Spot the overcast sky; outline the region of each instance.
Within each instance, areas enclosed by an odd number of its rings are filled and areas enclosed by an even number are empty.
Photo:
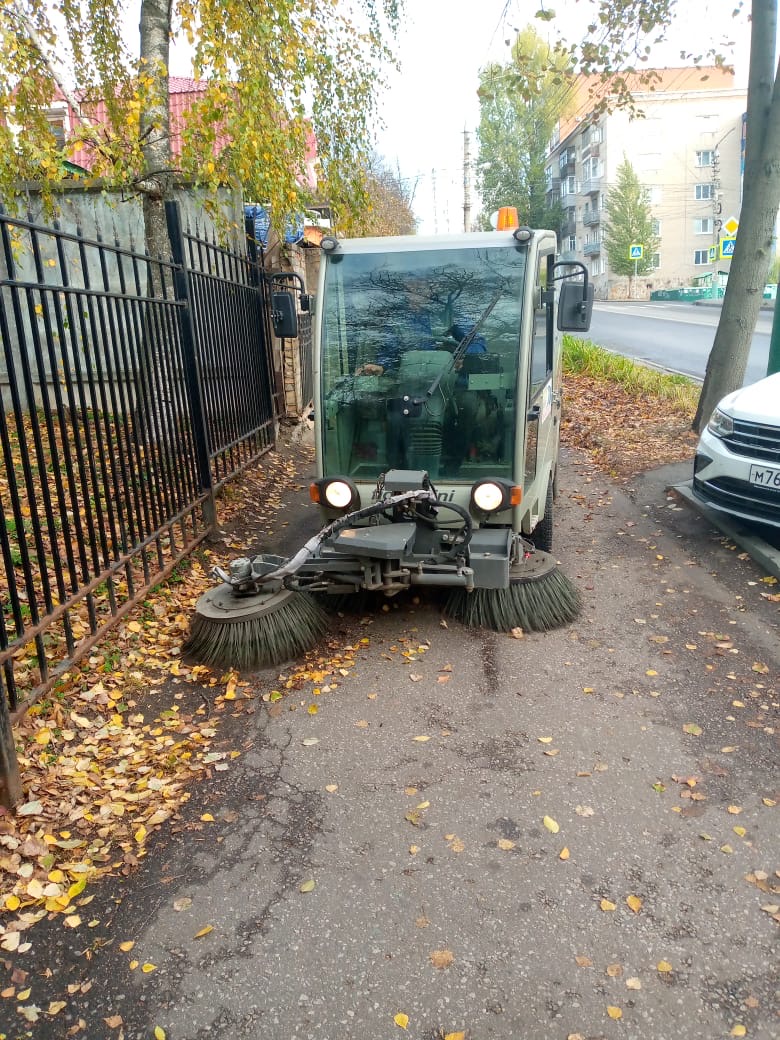
[[[414,189],[414,205],[422,233],[458,232],[463,227],[464,174],[464,130],[469,131],[472,161],[476,160],[479,107],[476,94],[480,67],[491,61],[507,61],[515,33],[531,22],[540,34],[553,34],[564,28],[570,40],[580,37],[596,5],[592,0],[552,0],[544,6],[556,9],[556,20],[550,24],[533,20],[534,13],[542,4],[537,0],[406,0],[407,20],[397,49],[402,65],[400,73],[392,76],[390,90],[383,96],[381,108],[386,126],[378,133],[378,150]],[[731,17],[737,2],[726,0],[678,0],[680,10],[671,42],[651,55],[651,65],[681,65],[680,48],[701,53],[728,38],[739,43],[734,57],[739,85],[746,86],[749,28],[746,11],[737,19]],[[479,207],[476,192],[472,190],[473,213]]]

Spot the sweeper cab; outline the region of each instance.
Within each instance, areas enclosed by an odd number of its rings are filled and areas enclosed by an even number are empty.
[[[557,259],[554,232],[514,226],[493,232],[427,237],[323,239],[319,286],[314,302],[314,426],[317,477],[310,489],[325,526],[290,560],[266,554],[234,561],[227,570],[215,569],[221,584],[199,600],[188,645],[192,654],[207,662],[246,667],[279,663],[312,646],[327,624],[327,605],[365,590],[391,596],[419,585],[449,590],[445,610],[465,623],[499,629],[545,630],[571,621],[580,607],[577,591],[557,567],[551,552],[561,419],[561,333],[588,331],[594,293],[583,264]],[[277,317],[281,334],[293,333],[294,315],[281,305]]]

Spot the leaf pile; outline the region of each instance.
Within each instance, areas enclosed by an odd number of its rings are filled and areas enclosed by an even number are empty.
[[[584,450],[597,466],[615,478],[627,479],[647,469],[668,463],[692,460],[698,438],[691,429],[694,412],[671,408],[668,400],[650,395],[639,398],[614,382],[579,374],[569,374],[566,378],[561,440],[567,446]]]

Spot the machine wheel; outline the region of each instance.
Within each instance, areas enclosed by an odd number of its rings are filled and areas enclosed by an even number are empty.
[[[546,552],[552,552],[553,538],[553,519],[554,501],[552,482],[550,482],[547,487],[544,517],[537,525],[532,533],[531,538],[534,544],[537,548]]]

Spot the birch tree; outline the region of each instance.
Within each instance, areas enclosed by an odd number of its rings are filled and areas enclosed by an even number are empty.
[[[0,8],[0,114],[0,197],[10,203],[20,181],[37,181],[50,201],[64,175],[63,162],[85,147],[90,153],[90,173],[108,187],[143,194],[148,246],[160,253],[163,205],[177,177],[210,189],[230,185],[270,207],[274,222],[281,228],[286,217],[312,200],[304,175],[312,132],[317,138],[319,193],[338,218],[358,219],[366,203],[365,180],[383,66],[392,59],[389,43],[398,27],[402,0],[219,0],[141,0],[137,47],[120,33],[128,0],[65,0],[55,5],[42,0],[7,0]],[[168,81],[172,38],[191,48],[193,76],[204,84],[196,102],[184,115],[181,156],[172,159],[169,119]],[[64,94],[78,117],[63,143],[54,139],[46,113]],[[107,116],[98,126],[90,116],[99,100],[105,104]]]

